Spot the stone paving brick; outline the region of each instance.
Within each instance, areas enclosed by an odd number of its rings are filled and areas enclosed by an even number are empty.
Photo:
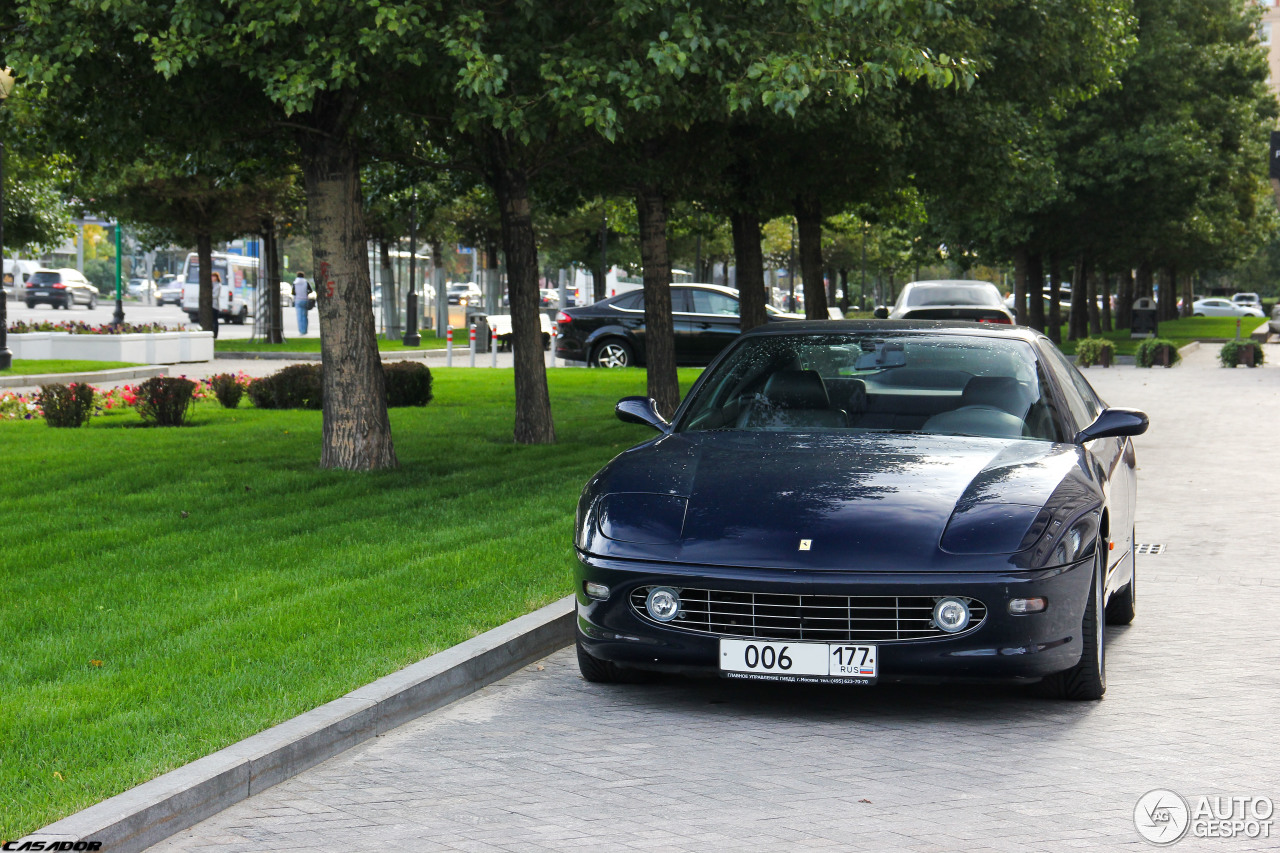
[[[1276,620],[1275,507],[1280,506],[1280,468],[1272,453],[1280,409],[1280,368],[1223,370],[1193,359],[1173,370],[1093,369],[1086,374],[1109,402],[1143,408],[1153,417],[1149,434],[1137,440],[1140,469],[1137,539],[1167,545],[1165,554],[1139,557],[1139,615],[1133,626],[1108,633],[1108,697],[1095,704],[1046,703],[1009,686],[805,688],[667,678],[645,685],[609,686],[583,683],[569,649],[447,707],[351,749],[152,848],[158,851],[364,850],[515,851],[559,850],[775,851],[1137,851],[1150,849],[1132,827],[1132,809],[1139,795],[1159,786],[1185,794],[1268,795],[1279,801],[1280,627]],[[1276,850],[1280,840],[1187,840],[1177,850]]]

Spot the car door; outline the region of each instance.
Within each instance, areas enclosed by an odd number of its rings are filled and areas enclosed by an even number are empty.
[[[679,288],[684,292],[687,303],[683,312],[676,313],[677,324],[682,324],[687,327],[685,348],[679,346],[680,332],[677,331],[677,360],[681,362],[681,350],[687,351],[689,363],[705,364],[712,360],[741,333],[739,302],[737,298],[717,290],[695,288]]]
[[[1108,573],[1129,553],[1133,543],[1133,532],[1136,503],[1136,457],[1131,439],[1127,437],[1109,437],[1094,440],[1084,445],[1085,454],[1095,462],[1099,471],[1109,522],[1108,539],[1115,545],[1107,554]],[[1071,418],[1080,430],[1092,423],[1105,406],[1084,377],[1054,346],[1044,347],[1049,356],[1049,364]]]

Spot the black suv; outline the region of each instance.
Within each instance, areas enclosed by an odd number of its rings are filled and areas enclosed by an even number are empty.
[[[26,307],[33,308],[36,304],[47,303],[56,308],[70,309],[77,304],[82,304],[91,309],[97,305],[98,290],[80,273],[74,269],[65,269],[51,270],[37,270],[27,281],[24,294]]]
[[[589,366],[624,367],[645,363],[645,327],[643,290],[635,290],[599,301],[591,305],[561,310],[556,316],[557,332],[556,356],[567,360],[586,361]],[[738,293],[735,289],[707,284],[671,285],[676,360],[679,365],[706,365],[740,333]],[[803,315],[786,314],[766,305],[769,321],[795,319]]]

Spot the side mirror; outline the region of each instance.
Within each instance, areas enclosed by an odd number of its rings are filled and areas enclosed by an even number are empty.
[[[889,313],[887,307],[879,306],[874,309],[873,316],[877,319],[888,319]]]
[[[1145,433],[1149,425],[1149,417],[1144,413],[1135,409],[1121,408],[1109,408],[1102,411],[1095,421],[1076,435],[1074,441],[1078,444],[1105,437],[1136,436]]]
[[[670,431],[672,425],[657,411],[657,403],[653,398],[638,396],[624,397],[616,404],[615,412],[620,421],[650,426],[661,432],[666,433]]]

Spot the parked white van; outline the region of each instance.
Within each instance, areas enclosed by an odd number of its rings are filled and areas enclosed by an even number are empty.
[[[259,261],[255,258],[223,253],[212,253],[213,305],[216,318],[237,324],[244,324],[255,312]],[[190,253],[186,260],[181,278],[183,289],[181,306],[193,323],[199,322],[199,261],[197,253]]]

